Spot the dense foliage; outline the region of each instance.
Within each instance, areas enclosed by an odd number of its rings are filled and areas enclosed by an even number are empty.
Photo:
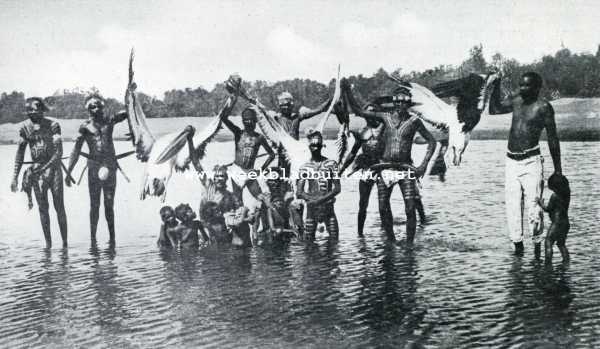
[[[437,83],[460,77],[472,72],[483,73],[493,69],[503,71],[503,88],[507,91],[516,89],[520,75],[526,71],[535,71],[541,74],[545,81],[542,95],[549,100],[564,97],[600,97],[600,45],[595,55],[584,53],[575,54],[566,48],[561,49],[553,55],[548,55],[530,64],[522,64],[514,59],[505,58],[499,52],[492,56],[491,62],[487,62],[484,57],[482,44],[472,48],[467,59],[459,66],[442,65],[422,72],[403,72],[400,67],[391,73],[410,81],[415,81],[429,87]],[[227,95],[223,84],[218,84],[210,91],[200,87],[166,91],[161,99],[141,93],[140,98],[147,117],[211,116],[217,112]],[[271,83],[264,81],[245,82],[246,87],[250,94],[258,97],[266,106],[276,109],[276,96],[283,91],[290,91],[295,98],[297,106],[304,105],[312,108],[325,100],[334,84],[331,80],[328,85],[307,79],[295,79]],[[87,91],[76,89],[60,91],[44,99],[51,108],[50,116],[64,119],[83,118],[87,116],[83,103]],[[389,93],[394,88],[394,84],[386,78],[387,72],[380,69],[368,78],[362,75],[348,77],[359,99],[365,102],[379,95]],[[26,117],[23,112],[25,96],[22,92],[15,92],[0,94],[0,123],[21,121]],[[112,112],[123,107],[122,103],[110,97],[107,101],[107,112]],[[239,103],[237,113],[243,107],[243,103]]]

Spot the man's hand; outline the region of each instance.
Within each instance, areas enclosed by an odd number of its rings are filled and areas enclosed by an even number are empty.
[[[11,187],[10,187],[12,192],[17,192],[18,188],[18,178],[15,177],[11,183]]]
[[[70,173],[67,173],[66,176],[65,180],[65,184],[67,187],[71,187],[72,184],[76,184],[75,183],[72,179],[72,177]]]
[[[426,166],[418,166],[414,172],[415,178],[422,178],[425,174],[426,170]]]

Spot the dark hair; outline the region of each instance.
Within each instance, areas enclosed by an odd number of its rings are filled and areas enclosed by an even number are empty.
[[[184,204],[182,203],[175,207],[175,215],[178,219],[183,220],[185,213],[188,209],[192,209],[191,208],[188,204]]]
[[[316,138],[321,138],[322,141],[323,139],[323,137],[321,132],[317,130],[309,129],[307,132],[307,136],[306,134],[307,139]]]
[[[213,169],[214,174],[215,174],[220,172],[225,174],[225,177],[228,177],[227,167],[222,165],[215,165]]]
[[[40,105],[42,111],[49,111],[48,107],[46,105],[41,97],[30,97],[25,100],[26,104],[28,104],[34,101],[36,101],[39,103],[39,107]]]
[[[548,187],[553,191],[560,197],[565,200],[570,200],[570,188],[568,180],[564,175],[556,174],[552,174],[548,180]]]
[[[165,214],[168,211],[173,211],[173,208],[172,207],[167,205],[168,206],[163,206],[160,210],[159,212],[161,216]]]
[[[243,119],[244,115],[251,114],[251,117],[256,120],[257,118],[257,114],[255,110],[249,107],[248,107],[244,109],[241,114],[241,115]]]
[[[541,88],[543,84],[543,80],[541,76],[537,73],[532,71],[531,71],[524,73],[522,76],[522,78],[528,78],[532,79],[534,83],[536,88]]]

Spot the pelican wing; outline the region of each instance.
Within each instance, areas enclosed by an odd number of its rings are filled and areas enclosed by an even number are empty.
[[[150,131],[147,124],[145,115],[138,100],[136,90],[137,87],[134,81],[133,63],[134,53],[132,48],[129,61],[129,80],[125,95],[125,103],[128,115],[129,136],[135,148],[137,158],[144,162],[148,161],[150,153],[155,142],[155,138]]]
[[[212,119],[202,130],[196,132],[193,138],[193,142],[195,146],[195,151],[200,159],[204,158],[206,146],[214,139],[221,127],[221,118],[218,116]],[[177,171],[182,171],[188,169],[191,160],[188,148],[184,147],[177,155],[175,167]]]
[[[459,122],[463,123],[463,132],[469,132],[477,125],[480,120],[481,114],[488,102],[493,88],[493,83],[499,75],[495,74],[480,75],[476,74],[470,74],[463,78],[441,83],[432,87],[432,92],[437,96],[442,98],[447,97],[458,97],[459,99],[456,109]]]
[[[268,140],[273,143],[282,146],[284,150],[284,155],[289,162],[291,166],[290,170],[292,175],[296,174],[300,168],[310,157],[310,152],[306,143],[295,139],[287,133],[279,123],[268,113],[264,112],[264,109],[257,106],[253,106],[257,113],[258,117],[258,124],[263,133]]]
[[[402,86],[406,88],[410,94],[412,100],[416,105],[412,106],[411,110],[415,111],[420,114],[419,116],[426,121],[433,124],[437,127],[447,128],[457,123],[456,114],[456,110],[438,97],[431,91],[417,83],[411,82],[405,82]]]

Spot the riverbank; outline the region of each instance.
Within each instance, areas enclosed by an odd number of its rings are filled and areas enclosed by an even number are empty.
[[[552,102],[556,113],[556,120],[560,141],[600,141],[600,98],[581,99],[577,98],[564,98]],[[481,121],[473,131],[471,139],[482,140],[507,139],[511,120],[509,114],[494,116],[486,114],[482,115]],[[159,118],[147,119],[151,131],[157,136],[168,133],[181,131],[187,125],[193,125],[199,130],[210,121],[212,117],[201,118],[189,117],[182,117],[178,118]],[[73,119],[59,120],[64,141],[72,141],[77,137],[79,128],[84,119]],[[20,123],[13,124],[8,123],[0,125],[0,144],[13,144],[18,142],[18,131],[20,127]],[[335,117],[331,117],[325,127],[325,137],[333,138],[337,135],[338,125]],[[114,136],[115,140],[125,140],[128,132],[127,122],[123,122],[115,126]],[[227,141],[232,139],[231,133],[226,130],[221,130],[217,137],[217,141]],[[302,129],[307,129],[316,126],[319,120],[318,116],[303,123]],[[350,128],[357,129],[364,125],[364,120],[353,117]],[[241,124],[239,117],[231,117],[234,122]]]

